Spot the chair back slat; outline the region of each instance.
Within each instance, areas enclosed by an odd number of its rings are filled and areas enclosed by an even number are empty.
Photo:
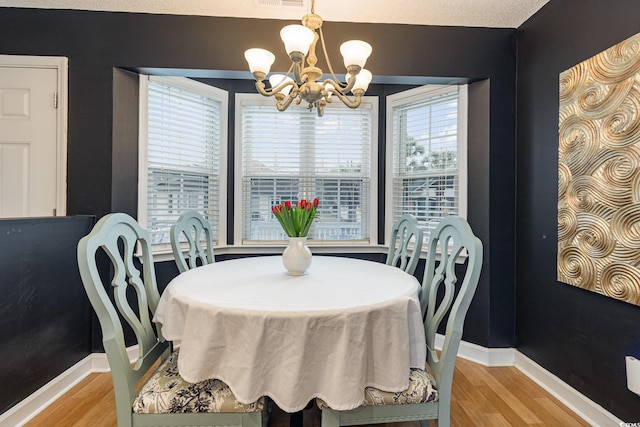
[[[213,243],[211,226],[205,218],[195,211],[189,211],[183,213],[172,227],[170,232],[172,249],[177,267],[181,273],[201,265],[209,264],[214,262]],[[187,241],[188,247],[185,260],[182,249],[182,241]]]
[[[102,248],[108,255],[114,268],[113,278],[111,282],[115,303],[121,315],[131,327],[136,336],[142,352],[146,353],[157,340],[151,326],[148,310],[140,310],[136,314],[127,298],[128,289],[132,288],[135,292],[137,300],[137,307],[147,307],[147,297],[144,284],[139,271],[134,264],[134,253],[138,236],[129,224],[121,223],[113,226],[103,243]],[[119,245],[123,246],[124,251],[120,252]]]
[[[79,241],[77,254],[79,269],[84,287],[101,325],[104,347],[111,368],[117,402],[118,418],[130,419],[131,405],[137,394],[136,386],[141,378],[160,357],[168,354],[171,349],[170,344],[157,335],[152,324],[151,318],[159,299],[151,250],[149,234],[137,224],[133,218],[123,213],[113,213],[101,218],[90,233]],[[139,356],[132,367],[126,349],[124,333],[121,318],[125,319],[133,331],[139,348]],[[110,261],[110,272],[100,271],[102,266],[97,263],[101,252],[105,252]],[[136,247],[140,252],[142,273],[134,261],[136,257]],[[132,305],[126,295],[131,295],[131,288],[135,296],[135,305]],[[110,286],[113,290],[113,302],[107,290]],[[102,280],[106,276],[111,276],[111,280]]]
[[[423,242],[423,231],[419,226],[415,217],[406,213],[393,225],[389,245],[389,250],[385,264],[398,267],[408,273],[413,274],[418,263]]]

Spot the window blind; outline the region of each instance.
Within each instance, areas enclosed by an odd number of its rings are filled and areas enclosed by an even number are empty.
[[[271,211],[272,206],[288,200],[312,199],[316,197],[320,199],[317,215],[308,237],[318,240],[368,240],[370,236],[371,207],[372,142],[373,111],[370,104],[361,105],[357,110],[344,107],[326,108],[322,118],[301,107],[291,107],[283,112],[277,111],[272,104],[246,99],[241,104],[242,188],[241,192],[242,204],[241,216],[243,241],[283,240],[286,236]]]
[[[392,138],[393,142],[391,212],[393,221],[397,221],[403,213],[414,215],[425,230],[425,241],[430,233],[445,216],[459,214],[460,199],[459,166],[460,135],[459,128],[459,88],[455,86],[443,91],[423,91],[420,96],[414,96],[395,102],[392,108]]]
[[[219,216],[217,207],[220,194],[220,161],[221,125],[227,125],[221,122],[221,101],[197,92],[174,86],[160,81],[150,80],[148,84],[147,175],[147,211],[146,225],[154,244],[170,242],[169,228],[178,218],[180,214],[188,210],[196,210],[208,220],[212,227],[214,242],[219,236]]]

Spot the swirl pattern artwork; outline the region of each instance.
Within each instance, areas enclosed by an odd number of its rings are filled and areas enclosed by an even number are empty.
[[[558,236],[557,277],[559,281],[640,306],[640,33],[559,74],[559,95]]]

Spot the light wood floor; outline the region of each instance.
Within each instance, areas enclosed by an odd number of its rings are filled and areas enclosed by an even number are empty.
[[[462,359],[457,359],[452,398],[451,423],[452,427],[493,426],[557,426],[565,427],[589,425],[573,413],[556,399],[513,367],[494,367],[490,368]],[[106,373],[93,373],[42,412],[24,427],[60,427],[65,426],[90,427],[116,427],[115,404],[110,374]],[[289,415],[276,408],[270,418],[269,427],[289,427]],[[317,409],[304,410],[304,427],[316,427],[320,425],[320,415]],[[420,427],[419,422],[379,425],[385,427]]]

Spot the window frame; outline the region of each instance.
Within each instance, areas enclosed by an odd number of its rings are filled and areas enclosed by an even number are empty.
[[[233,232],[235,248],[252,248],[284,245],[285,240],[243,240],[243,174],[244,169],[243,160],[242,109],[244,104],[272,106],[275,110],[274,101],[259,94],[245,93],[235,93],[234,148],[234,228]],[[369,239],[357,240],[322,240],[310,239],[307,243],[311,246],[327,248],[332,247],[345,247],[364,248],[378,245],[378,176],[379,140],[378,136],[379,114],[379,101],[377,96],[363,96],[361,105],[368,105],[371,112],[371,144],[369,157],[370,167],[369,226]],[[325,110],[332,108],[348,108],[337,100],[325,106]],[[299,109],[305,114],[315,114],[303,106],[290,106],[289,109],[294,108]]]
[[[213,208],[217,210],[218,224],[218,235],[214,242],[214,247],[223,247],[227,245],[227,176],[228,160],[227,156],[228,136],[228,91],[184,77],[168,76],[159,76],[139,74],[139,125],[138,148],[138,196],[137,211],[139,224],[146,229],[148,225],[147,211],[148,207],[147,201],[148,193],[148,122],[149,118],[148,101],[149,82],[154,81],[215,99],[221,103],[220,112],[220,130],[219,163],[218,167],[219,175],[218,199]],[[152,252],[159,255],[172,253],[171,243],[157,243],[152,245]]]
[[[386,139],[385,166],[386,170],[385,177],[385,228],[385,245],[388,246],[392,228],[394,223],[393,209],[394,191],[394,170],[393,166],[395,146],[393,120],[394,108],[414,102],[420,101],[451,92],[454,86],[458,92],[458,130],[457,147],[458,169],[458,216],[467,219],[468,197],[468,85],[426,85],[393,94],[386,97]],[[429,230],[424,227],[420,227],[425,229],[422,252],[426,254]]]

